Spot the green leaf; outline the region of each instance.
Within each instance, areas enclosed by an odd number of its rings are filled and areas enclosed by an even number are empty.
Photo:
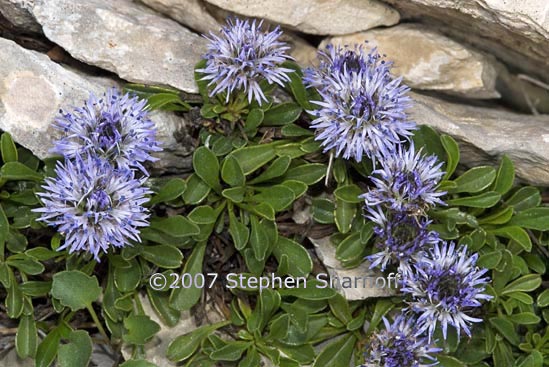
[[[527,186],[519,189],[507,200],[506,204],[513,207],[517,213],[518,212],[531,208],[536,207],[541,203],[541,196],[539,191],[536,187]]]
[[[133,360],[129,360],[121,364],[119,367],[156,367],[158,366],[154,364],[145,360],[139,359],[140,360],[135,360],[131,359]]]
[[[379,299],[376,303],[372,317],[366,333],[370,333],[376,329],[379,324],[384,316],[395,307],[395,304],[388,299]]]
[[[245,182],[245,177],[242,169],[239,164],[238,160],[232,156],[229,156],[224,160],[221,172],[222,178],[225,182],[231,186],[243,186]]]
[[[280,156],[272,162],[272,164],[262,173],[254,179],[250,181],[250,184],[255,184],[264,182],[284,175],[288,169],[292,159],[288,156]]]
[[[306,288],[296,288],[280,289],[279,292],[281,296],[291,296],[296,297],[302,299],[315,301],[316,300],[326,300],[334,297],[337,293],[334,289],[330,288],[328,281],[318,281],[309,279],[306,284]]]
[[[198,204],[207,197],[211,189],[198,175],[192,173],[187,180],[187,187],[183,194],[183,199],[186,204],[194,205]]]
[[[447,200],[447,203],[452,206],[464,206],[478,208],[489,208],[495,205],[500,201],[501,195],[494,191],[490,191],[475,196],[465,197]]]
[[[533,313],[529,312],[524,312],[516,314],[515,314],[508,316],[511,321],[517,324],[524,325],[534,325],[539,324],[541,320],[538,316]]]
[[[511,218],[514,212],[513,208],[511,207],[507,207],[497,211],[496,212],[485,217],[479,218],[479,224],[504,224],[508,222]]]
[[[295,124],[290,124],[282,127],[281,132],[283,136],[290,137],[314,136],[314,133],[312,130],[303,128]]]
[[[298,105],[292,102],[286,102],[274,106],[264,113],[263,125],[270,126],[281,126],[286,125],[292,123],[298,119],[303,109]]]
[[[457,186],[455,189],[449,190],[449,193],[460,193],[464,192],[471,193],[476,193],[481,191],[485,189],[491,185],[494,180],[496,176],[496,172],[493,167],[485,166],[478,166],[470,169],[454,180]]]
[[[278,292],[267,288],[262,290],[259,295],[257,305],[247,321],[247,329],[252,333],[262,333],[268,322],[276,311],[279,309],[281,302],[281,298]]]
[[[282,67],[294,70],[294,72],[288,73],[290,79],[289,86],[292,93],[295,99],[304,110],[309,110],[313,109],[309,101],[309,96],[303,82],[302,76],[302,72],[300,66],[294,62],[287,61],[282,64]]]
[[[193,158],[193,166],[195,174],[203,180],[208,186],[216,191],[221,191],[221,186],[219,180],[219,168],[220,170],[219,162],[215,154],[211,150],[204,146],[201,146],[194,151]]]
[[[147,343],[160,330],[160,326],[146,315],[128,315],[124,320],[124,326],[127,331],[123,336],[123,339],[126,343],[138,345],[143,345]]]
[[[205,104],[209,101],[209,95],[208,88],[209,80],[205,80],[203,79],[205,75],[200,72],[196,71],[202,69],[206,67],[206,59],[202,59],[195,65],[194,70],[194,78],[199,90],[199,94],[200,94]]]
[[[6,259],[6,263],[11,266],[17,268],[21,271],[25,273],[30,275],[34,275],[41,274],[45,269],[43,264],[37,260],[25,254],[18,254],[10,256]]]
[[[57,362],[59,367],[87,366],[91,358],[92,350],[92,341],[86,330],[78,330],[74,331],[71,331],[67,338],[68,343],[60,345],[58,349],[58,360]]]
[[[256,216],[250,216],[251,227],[250,244],[254,254],[254,257],[259,261],[264,260],[270,247],[270,243],[267,231],[264,225],[258,220]]]
[[[506,285],[502,292],[503,295],[508,294],[514,292],[529,292],[534,290],[538,288],[541,284],[541,279],[539,274],[529,274],[525,275]]]
[[[432,127],[425,125],[419,125],[417,130],[414,132],[413,139],[416,147],[421,147],[426,154],[431,155],[436,155],[439,161],[444,161],[446,154],[445,150],[441,142],[441,139],[439,135]]]
[[[148,109],[152,111],[156,110],[173,111],[187,111],[190,109],[190,105],[182,100],[178,94],[170,93],[158,93],[151,95],[147,98],[148,102]]]
[[[199,286],[196,275],[202,273],[202,266],[204,258],[206,243],[202,242],[197,244],[195,248],[185,264],[185,265],[181,274],[190,274],[193,280],[192,282],[192,286],[188,288],[183,287],[174,289],[170,297],[170,306],[175,309],[181,311],[189,309],[197,303],[202,293],[202,289],[208,285],[206,284]]]
[[[13,140],[12,139],[10,133],[4,132],[0,138],[0,147],[3,163],[12,162],[18,162],[18,154],[17,149]]]
[[[35,297],[42,297],[47,295],[50,291],[52,282],[50,281],[27,281],[27,282],[20,284],[19,288],[23,294],[28,296]]]
[[[80,271],[72,270],[74,271],[64,271],[57,273],[53,276],[52,290],[51,291],[52,296],[60,301],[62,305],[71,308],[72,311],[76,311],[83,308],[90,307],[92,302],[96,301],[101,293],[101,288],[100,288],[96,277],[92,277]]]
[[[49,332],[49,333],[42,341],[39,345],[37,349],[36,356],[36,367],[47,367],[51,365],[55,358],[57,354],[61,338],[61,334],[63,330],[66,326],[63,325],[62,327],[58,327]]]
[[[356,338],[351,332],[349,334],[327,345],[317,357],[312,367],[323,367],[327,366],[334,367],[348,367],[350,364],[354,347],[356,342]]]
[[[446,172],[443,179],[446,180],[450,178],[454,172],[459,162],[460,158],[460,154],[459,147],[455,140],[451,136],[447,135],[441,135],[440,139],[443,147],[446,153],[447,161],[445,169]]]
[[[275,213],[273,208],[270,204],[263,202],[249,208],[242,206],[245,209],[268,220],[273,221],[275,220]]]
[[[467,367],[467,365],[456,358],[451,356],[441,355],[437,355],[437,359],[440,364],[438,365],[441,367]]]
[[[233,241],[235,248],[240,251],[245,248],[248,242],[250,234],[248,227],[238,220],[231,209],[229,212],[229,232]]]
[[[352,319],[352,314],[349,307],[348,302],[342,295],[338,294],[330,299],[329,300],[329,305],[332,312],[343,324],[347,325]]]
[[[512,187],[514,182],[515,176],[515,171],[513,162],[505,155],[504,155],[498,169],[496,179],[491,189],[503,195],[506,194]]]
[[[261,365],[261,358],[255,347],[250,347],[247,351],[246,355],[239,364],[238,367],[256,367]]]
[[[307,190],[308,186],[304,183],[299,181],[293,180],[289,180],[282,182],[282,186],[283,185],[291,189],[294,193],[296,199],[302,196]]]
[[[227,189],[226,189],[222,191],[222,196],[228,199],[234,203],[240,203],[244,200],[244,196],[246,193],[246,188],[244,187],[235,187]]]
[[[513,345],[518,345],[520,341],[513,324],[508,320],[501,317],[493,317],[488,320],[496,330]]]
[[[270,205],[276,212],[284,210],[288,208],[292,204],[295,199],[295,195],[293,191],[289,188],[283,185],[274,185],[262,190],[259,194],[255,195],[250,199],[259,203],[266,203]]]
[[[244,129],[245,132],[251,134],[255,134],[255,132],[264,119],[264,111],[258,108],[254,108],[248,113],[245,124]]]
[[[264,165],[273,159],[276,155],[274,147],[272,144],[263,144],[241,148],[234,151],[229,155],[234,157],[238,162],[243,171],[244,175],[248,175]]]
[[[8,162],[3,165],[0,169],[0,178],[6,181],[15,180],[20,180],[41,181],[43,178],[43,176],[22,163],[18,162]]]
[[[349,185],[341,186],[337,188],[334,192],[335,197],[340,200],[349,203],[360,203],[365,200],[358,197],[364,193],[358,186],[354,184]]]
[[[351,204],[340,200],[336,200],[335,221],[337,227],[340,233],[346,233],[350,231],[353,220],[355,218],[357,209],[356,204]]]
[[[149,205],[153,205],[162,202],[168,202],[174,200],[183,194],[186,188],[186,182],[179,178],[174,178],[165,183],[151,199],[149,202]]]
[[[147,287],[147,294],[152,306],[164,324],[170,327],[174,327],[180,321],[181,311],[176,310],[169,306],[169,293],[166,292],[156,291],[150,288],[152,287]]]
[[[130,266],[126,268],[124,267],[116,266],[113,271],[114,281],[116,287],[119,291],[124,292],[129,292],[135,290],[138,286],[141,281],[143,276],[140,265],[135,258],[129,260]]]
[[[533,208],[527,209],[518,213],[510,220],[509,224],[518,226],[530,229],[545,231],[549,230],[549,207],[539,207],[537,208]]]
[[[228,320],[223,322],[211,325],[204,325],[186,334],[179,336],[172,341],[168,346],[166,354],[168,359],[175,362],[181,362],[191,357],[193,353],[197,350],[199,346],[206,337],[217,329],[230,323]]]
[[[225,345],[219,349],[213,351],[209,356],[212,359],[218,361],[235,361],[239,360],[244,352],[248,347],[252,345],[252,342],[237,341],[229,342]]]
[[[313,218],[317,223],[326,224],[330,224],[334,223],[334,218],[335,206],[333,202],[327,199],[323,198],[315,198],[312,202],[312,212]]]
[[[196,235],[200,233],[200,230],[198,226],[186,218],[180,215],[171,216],[162,218],[154,218],[151,220],[150,227],[158,230],[171,236],[176,237],[188,237]]]
[[[305,277],[313,270],[313,263],[307,250],[300,244],[290,239],[279,235],[277,244],[274,246],[273,253],[279,262],[282,256],[285,255],[290,259],[289,263],[288,274],[294,277]]]
[[[491,269],[493,269],[498,265],[502,258],[502,254],[500,250],[496,250],[496,251],[489,252],[481,255],[478,259],[477,264],[477,266],[484,268]]]
[[[308,163],[289,169],[284,176],[284,180],[294,180],[302,182],[308,185],[312,185],[318,182],[325,176],[326,172],[326,165],[319,163]]]
[[[19,327],[18,325],[15,341],[17,355],[22,359],[29,357],[34,357],[36,353],[37,347],[37,333],[36,324],[34,320],[34,315],[22,315],[19,321]]]
[[[359,259],[364,258],[366,248],[365,244],[361,241],[361,237],[359,232],[353,232],[337,245],[336,252],[336,259],[337,259],[344,263],[347,262],[353,262]],[[368,226],[373,227],[371,223],[367,223]]]
[[[532,245],[531,240],[527,232],[522,228],[518,226],[508,226],[496,229],[488,231],[488,232],[496,235],[497,236],[503,237],[511,239],[515,241],[526,251],[531,251]]]
[[[183,256],[180,250],[173,246],[167,245],[160,245],[156,246],[143,246],[143,248],[140,255],[145,259],[150,262],[160,267],[165,268],[178,268],[181,264]]]
[[[545,307],[549,306],[549,289],[547,289],[540,293],[537,299],[537,303],[538,307]]]
[[[205,205],[203,206],[199,206],[194,208],[188,215],[188,219],[192,222],[199,225],[204,224],[212,224],[216,222],[219,213],[210,206]]]

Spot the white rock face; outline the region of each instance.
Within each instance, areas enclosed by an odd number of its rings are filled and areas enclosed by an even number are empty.
[[[294,28],[305,33],[321,35],[339,35],[361,31],[383,25],[388,26],[398,23],[399,19],[398,12],[376,0],[287,0],[283,1],[261,0],[205,0],[210,3],[226,10],[250,17],[264,18],[274,23]]]
[[[203,33],[207,33],[210,31],[216,31],[220,29],[220,25],[213,16],[209,14],[201,0],[139,0],[143,3],[161,13],[196,31]]]
[[[523,115],[506,111],[451,103],[418,94],[410,93],[415,103],[409,111],[411,119],[420,124],[430,125],[440,131],[454,137],[460,145],[462,156],[461,162],[469,166],[488,165],[495,165],[504,153],[514,162],[517,176],[524,181],[534,185],[549,186],[549,115],[539,116]]]
[[[369,263],[364,262],[356,268],[348,269],[343,268],[339,261],[335,256],[336,247],[331,242],[329,236],[321,239],[315,239],[309,238],[315,247],[315,251],[327,270],[330,277],[339,279],[340,283],[334,281],[334,288],[348,300],[362,300],[374,297],[388,297],[396,294],[395,283],[394,276],[390,282],[386,275],[376,270],[369,269]],[[344,283],[346,278],[350,279],[352,286]],[[321,279],[330,282],[326,277]],[[385,279],[383,283],[382,279]]]
[[[49,151],[53,146],[53,141],[58,135],[52,124],[60,108],[69,109],[73,106],[79,106],[89,97],[89,93],[100,95],[111,87],[118,87],[113,80],[94,78],[86,78],[53,62],[45,55],[24,49],[14,42],[0,38],[0,87],[0,129],[9,132],[16,142],[31,150],[36,156],[42,159],[50,155]],[[190,159],[185,158],[191,151],[191,147],[183,145],[174,138],[174,134],[180,134],[185,131],[185,121],[173,115],[165,113],[156,113],[151,116],[158,129],[157,136],[166,152],[156,155],[161,159],[155,163],[155,168],[162,171],[169,169],[176,170],[190,167]]]
[[[31,11],[43,28],[44,34],[51,40],[59,45],[77,59],[113,72],[128,81],[149,84],[162,84],[171,86],[187,92],[197,92],[193,74],[193,65],[198,62],[206,47],[206,40],[183,27],[175,21],[161,17],[144,7],[127,0],[108,1],[104,0],[91,0],[78,2],[70,0],[40,0]]]
[[[30,11],[34,5],[34,0],[0,0],[0,12],[9,22],[18,27],[25,30],[37,33],[41,32],[41,28],[32,15]]]
[[[473,98],[497,98],[501,95],[495,89],[497,75],[493,60],[472,49],[421,25],[403,24],[394,27],[383,29],[377,29],[345,36],[333,37],[323,41],[320,47],[324,48],[327,43],[343,45],[363,44],[368,41],[367,47],[377,47],[380,53],[386,55],[387,59],[394,62],[393,74],[403,76],[405,84],[415,89],[432,90]]]
[[[469,42],[492,53],[503,61],[531,74],[536,75],[544,80],[549,82],[549,75],[547,71],[549,67],[549,2],[545,0],[471,0],[465,1],[443,0],[383,0],[398,9],[404,18],[421,18],[422,22],[431,23],[441,28],[464,41]]]

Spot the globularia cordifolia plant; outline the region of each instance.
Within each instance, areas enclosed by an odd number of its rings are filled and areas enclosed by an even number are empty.
[[[504,155],[498,167],[482,166],[468,169],[460,165],[459,147],[451,137],[414,123],[409,115],[415,106],[401,78],[393,74],[389,60],[366,45],[330,46],[319,52],[319,67],[303,69],[292,60],[281,29],[259,21],[232,19],[218,32],[206,36],[210,46],[194,71],[200,96],[192,96],[172,88],[131,84],[126,85],[127,94],[113,89],[70,111],[62,111],[54,125],[62,135],[53,150],[65,161],[39,160],[4,134],[0,140],[2,163],[0,170],[0,290],[8,317],[20,323],[14,345],[20,358],[34,358],[38,366],[88,364],[98,331],[105,348],[121,361],[120,350],[130,351],[121,367],[152,366],[151,353],[160,354],[153,339],[162,327],[176,329],[184,312],[190,311],[201,327],[171,339],[164,355],[173,363],[188,366],[259,366],[263,358],[278,366],[347,367],[352,364],[373,367],[471,366],[476,367],[543,367],[549,355],[549,290],[543,289],[542,277],[547,273],[549,214],[538,188],[516,184],[513,163]],[[174,137],[195,147],[189,172],[170,172],[171,176],[149,177],[148,167],[160,149],[149,110],[175,112],[189,123]],[[204,309],[219,310],[222,321],[208,325]],[[398,272],[398,284],[370,290],[371,277],[385,285]],[[340,275],[339,280],[327,286],[320,280]],[[347,284],[362,296],[351,299]]]

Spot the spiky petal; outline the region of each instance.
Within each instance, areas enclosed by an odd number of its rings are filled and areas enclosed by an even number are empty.
[[[417,327],[417,335],[427,331],[429,339],[431,339],[438,324],[442,327],[443,339],[447,338],[448,325],[455,327],[459,336],[462,329],[466,335],[471,336],[470,324],[483,320],[469,315],[476,308],[481,306],[481,300],[488,300],[493,297],[484,293],[489,278],[483,276],[488,270],[476,268],[477,254],[468,255],[466,246],[461,246],[457,249],[453,242],[448,243],[441,241],[430,250],[427,256],[423,257],[414,267],[413,275],[404,278],[404,286],[401,291],[410,295],[412,299],[409,303],[409,309],[418,314]]]
[[[98,262],[100,252],[107,252],[111,246],[124,247],[132,241],[140,241],[139,228],[148,225],[149,211],[142,205],[149,200],[145,195],[152,191],[142,186],[146,177],[135,179],[133,171],[126,168],[114,169],[110,163],[102,159],[88,155],[85,159],[77,155],[72,160],[68,160],[64,163],[58,162],[55,169],[56,177],[46,179],[42,187],[44,191],[37,193],[45,207],[32,210],[41,214],[39,220],[57,228],[59,232],[65,236],[65,242],[58,250],[69,248],[69,253],[85,251],[91,253]]]
[[[440,348],[433,347],[425,337],[417,337],[415,334],[416,329],[415,324],[416,320],[412,317],[400,313],[396,318],[392,324],[384,317],[385,329],[373,335],[365,353],[366,363],[361,367],[424,367],[436,365],[438,363],[432,355],[441,351]]]
[[[155,125],[149,118],[146,108],[147,101],[128,94],[123,94],[113,87],[99,99],[92,94],[82,107],[76,108],[71,112],[60,111],[61,115],[55,122],[54,126],[64,134],[56,143],[53,151],[69,159],[73,159],[77,155],[84,157],[88,155],[98,156],[112,162],[116,167],[138,168],[146,174],[143,163],[147,161],[152,162],[158,160],[150,154],[161,150],[157,141]]]
[[[394,211],[419,215],[435,205],[446,205],[440,198],[445,192],[436,190],[440,180],[444,173],[441,169],[443,163],[438,161],[437,157],[433,155],[429,156],[422,154],[421,150],[415,153],[413,141],[408,148],[398,144],[394,151],[384,152],[379,168],[375,170],[370,178],[374,185],[363,197],[367,206],[381,205]]]
[[[319,108],[310,112],[315,118],[311,123],[311,128],[316,130],[316,140],[320,140],[325,152],[332,150],[336,157],[353,158],[359,163],[365,155],[374,160],[410,136],[416,127],[415,123],[408,121],[405,111],[409,106],[410,99],[405,95],[409,88],[401,84],[401,78],[394,78],[390,72],[390,64],[383,61],[374,48],[368,55],[361,46],[353,50],[332,47],[328,49],[331,54],[321,53],[320,58],[325,60],[318,69],[307,70],[304,80],[307,87],[316,87],[322,99],[310,101]]]
[[[206,63],[205,68],[196,70],[206,75],[201,79],[209,81],[208,86],[213,87],[209,96],[225,93],[226,102],[228,102],[231,94],[235,91],[243,91],[247,96],[249,104],[254,98],[260,105],[267,100],[259,83],[264,80],[270,84],[275,83],[282,86],[291,79],[286,75],[294,70],[280,66],[285,61],[292,58],[285,53],[290,47],[278,39],[283,34],[279,26],[270,32],[263,32],[261,29],[263,22],[234,19],[229,19],[226,26],[221,29],[220,35],[211,34],[205,37],[209,40],[208,50],[204,56]]]

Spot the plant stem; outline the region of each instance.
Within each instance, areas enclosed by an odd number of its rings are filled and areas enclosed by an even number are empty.
[[[95,324],[99,331],[108,342],[110,339],[107,334],[98,318],[96,313],[92,306],[91,305],[87,305],[86,307],[90,314]]]

